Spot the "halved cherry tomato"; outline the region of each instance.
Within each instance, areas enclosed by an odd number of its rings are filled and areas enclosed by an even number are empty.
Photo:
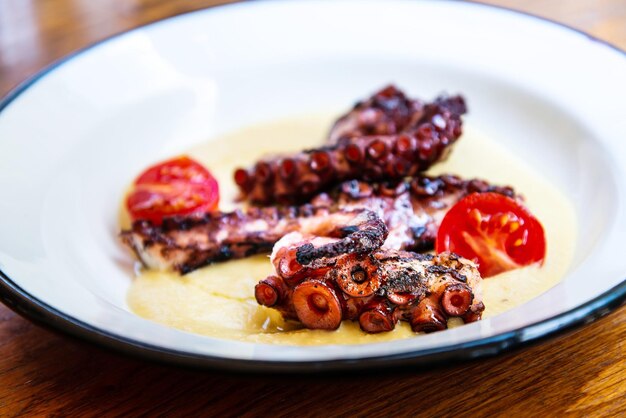
[[[135,181],[134,186],[127,198],[126,205],[133,220],[143,219],[149,220],[158,225],[162,223],[163,218],[176,215],[208,212],[216,209],[219,201],[219,190],[218,183],[208,170],[198,163],[186,156],[181,156],[152,166],[143,172]]]
[[[451,251],[476,262],[483,277],[487,277],[541,261],[545,258],[546,248],[544,231],[540,222],[523,206],[513,199],[497,193],[475,193],[467,196],[451,208],[443,219],[437,235],[436,252]]]

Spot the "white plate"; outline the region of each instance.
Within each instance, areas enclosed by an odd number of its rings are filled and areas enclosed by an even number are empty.
[[[622,101],[626,94],[626,58],[621,52],[583,34],[534,17],[480,5],[442,1],[336,1],[269,1],[239,4],[192,13],[153,24],[107,40],[70,57],[21,86],[0,103],[0,262],[2,299],[19,312],[57,328],[118,349],[175,362],[247,370],[314,370],[367,367],[405,363],[420,364],[492,354],[596,318],[622,302],[626,296],[626,258],[623,253],[626,187],[626,122]],[[499,140],[560,188],[574,203],[580,227],[575,264],[563,282],[531,302],[498,316],[448,331],[395,342],[355,346],[287,347],[227,341],[186,333],[144,320],[130,312],[124,299],[129,285],[128,257],[116,240],[118,203],[128,180],[149,163],[177,153],[198,142],[245,125],[346,104],[390,80],[419,96],[431,97],[442,90],[463,92],[471,102],[471,121]]]

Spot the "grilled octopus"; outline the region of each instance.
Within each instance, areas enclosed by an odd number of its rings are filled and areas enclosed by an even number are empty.
[[[294,231],[284,237],[275,245],[271,259],[277,273],[259,282],[255,288],[255,296],[259,304],[277,309],[285,319],[299,320],[308,329],[334,330],[338,328],[342,320],[358,321],[362,330],[369,333],[390,332],[399,320],[408,321],[414,332],[431,332],[446,329],[448,317],[459,317],[466,323],[480,320],[484,308],[480,292],[481,278],[475,265],[469,261],[448,252],[436,255],[411,253],[402,251],[378,249],[367,253],[337,253],[312,260],[301,260],[300,255],[329,244],[333,239],[306,236]]]
[[[467,110],[462,96],[442,96],[429,103],[410,98],[397,88],[389,86],[356,105],[333,125],[324,146],[294,154],[261,160],[252,168],[235,170],[234,178],[244,200],[257,205],[241,210],[166,218],[160,226],[146,220],[135,221],[129,230],[122,231],[121,238],[147,268],[174,270],[184,274],[210,263],[270,252],[276,273],[256,284],[255,295],[258,303],[279,310],[286,319],[298,320],[310,329],[336,329],[344,319],[358,321],[364,331],[374,333],[392,330],[400,319],[408,321],[415,332],[431,332],[447,328],[448,317],[459,317],[466,323],[480,319],[484,308],[480,294],[480,274],[472,262],[450,253],[435,255],[408,252],[432,249],[439,225],[449,207],[470,193],[495,192],[515,198],[512,188],[495,186],[479,179],[467,180],[451,175],[432,177],[420,173],[446,156],[462,131],[462,116]]]
[[[252,207],[245,211],[219,212],[165,219],[160,227],[148,221],[135,221],[130,230],[122,231],[121,239],[147,267],[157,269],[172,269],[183,274],[213,262],[245,257],[261,253],[270,253],[274,244],[285,235],[294,231],[323,237],[340,238],[342,244],[333,243],[335,247],[349,248],[358,243],[353,252],[366,253],[382,247],[386,249],[424,251],[433,247],[438,227],[448,208],[470,192],[495,192],[514,197],[512,188],[493,186],[481,180],[464,180],[452,175],[430,177],[421,175],[409,180],[372,184],[354,180],[345,182],[328,192],[319,194],[308,203],[300,206],[288,206]]]
[[[445,158],[452,146],[462,133],[462,116],[467,110],[462,96],[440,97],[431,102],[424,104],[418,100],[408,98],[399,90],[391,86],[375,94],[369,99],[356,105],[350,112],[339,119],[331,130],[327,145],[293,154],[260,160],[250,169],[239,168],[234,173],[234,180],[240,189],[242,198],[252,203],[265,205],[274,203],[287,204],[302,203],[318,193],[344,181],[354,179],[369,181],[396,180],[415,175],[427,169],[436,162]]]
[[[403,92],[394,86],[390,85],[373,94],[370,98],[356,103],[352,109],[336,121],[329,132],[327,143],[334,144],[355,137],[379,135],[394,135],[400,133],[408,126],[415,123],[421,118],[424,108],[424,103],[417,99],[408,98]]]

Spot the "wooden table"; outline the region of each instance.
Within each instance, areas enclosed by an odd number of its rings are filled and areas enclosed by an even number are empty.
[[[132,415],[147,414],[238,416],[276,415],[320,416],[339,415],[404,416],[422,414],[429,416],[463,415],[554,416],[617,416],[626,414],[626,307],[571,334],[534,347],[495,358],[426,372],[408,371],[376,376],[317,377],[243,377],[211,372],[183,370],[128,358],[43,330],[0,305],[0,415]],[[53,60],[110,35],[157,19],[225,2],[221,1],[145,0],[0,0],[0,95]],[[626,3],[622,0],[525,0],[489,0],[494,4],[516,7],[569,24],[626,48]]]

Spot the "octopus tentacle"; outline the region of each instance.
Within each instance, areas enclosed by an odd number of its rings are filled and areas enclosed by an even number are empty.
[[[484,308],[480,295],[481,279],[475,264],[448,252],[437,255],[418,254],[402,251],[378,249],[368,254],[342,254],[316,260],[300,270],[298,280],[293,280],[292,271],[288,272],[289,280],[281,275],[288,289],[280,294],[288,295],[277,302],[273,292],[268,299],[269,304],[257,296],[257,302],[280,311],[286,319],[298,319],[305,327],[315,329],[336,329],[341,319],[359,321],[360,327],[366,332],[374,333],[391,331],[398,320],[408,321],[415,332],[431,332],[447,328],[448,317],[459,317],[465,322],[472,322],[480,319]],[[276,267],[282,260],[296,257],[294,250],[316,239],[294,232],[286,236],[276,244],[271,260]],[[264,280],[257,285],[257,292],[263,292],[268,281]],[[282,270],[277,269],[276,275],[284,274]],[[290,251],[281,251],[286,248]]]
[[[334,124],[328,136],[328,143],[333,144],[342,139],[360,136],[397,134],[402,131],[408,125],[420,118],[424,104],[420,100],[408,98],[404,93],[393,85],[389,85],[374,94],[369,98],[359,102],[346,114],[340,117]]]
[[[403,92],[393,85],[389,85],[374,94],[368,99],[356,103],[354,107],[346,114],[341,116],[334,124],[328,136],[328,143],[332,144],[356,137],[382,135],[391,135],[400,133],[415,125],[421,119],[428,110],[424,102],[418,99],[409,98]],[[435,104],[445,107],[451,112],[458,114],[466,113],[467,109],[463,100],[458,95],[456,100],[451,100],[443,96],[435,99]],[[441,126],[441,120],[435,118],[434,122]]]
[[[181,217],[167,218],[160,227],[148,221],[138,221],[132,224],[132,228],[119,234],[122,242],[128,246],[147,267],[164,270],[172,269],[184,274],[212,262],[244,257],[254,254],[270,252],[274,243],[289,232],[300,230],[306,233],[330,237],[343,236],[341,248],[347,248],[354,240],[350,237],[356,233],[355,251],[363,251],[380,246],[386,237],[387,229],[383,222],[374,215],[362,216],[371,212],[363,208],[340,210],[305,205],[298,207],[279,208],[275,207],[261,208],[251,208],[247,212],[237,211],[226,213],[211,213]],[[322,248],[332,252],[333,245]]]
[[[297,248],[292,249],[294,256],[275,268],[291,270],[296,281],[300,278],[296,273],[312,260],[347,252],[365,253],[379,247],[382,239],[384,248],[422,251],[433,247],[439,224],[448,209],[467,194],[475,192],[495,192],[516,197],[511,187],[494,186],[478,179],[466,180],[450,175],[431,177],[422,175],[406,180],[370,184],[356,180],[346,181],[327,193],[323,193],[312,199],[310,204],[287,207],[253,207],[244,212],[240,210],[228,213],[219,212],[166,219],[160,227],[146,221],[138,221],[120,235],[122,240],[148,268],[171,269],[185,273],[213,262],[270,252],[275,243],[286,234],[296,230],[334,239],[312,242],[300,251],[300,264],[296,258]]]
[[[445,158],[451,146],[459,137],[462,131],[461,115],[465,112],[465,105],[461,96],[437,98],[434,102],[424,105],[419,112],[419,119],[404,127],[402,131],[397,133],[392,128],[393,133],[371,136],[341,136],[331,145],[257,162],[255,166],[247,170],[242,168],[237,169],[234,174],[234,180],[240,189],[242,198],[256,204],[285,203],[295,203],[304,201],[319,192],[345,180],[354,179],[377,181],[384,179],[401,179],[407,176],[412,176],[427,169],[438,160]]]

